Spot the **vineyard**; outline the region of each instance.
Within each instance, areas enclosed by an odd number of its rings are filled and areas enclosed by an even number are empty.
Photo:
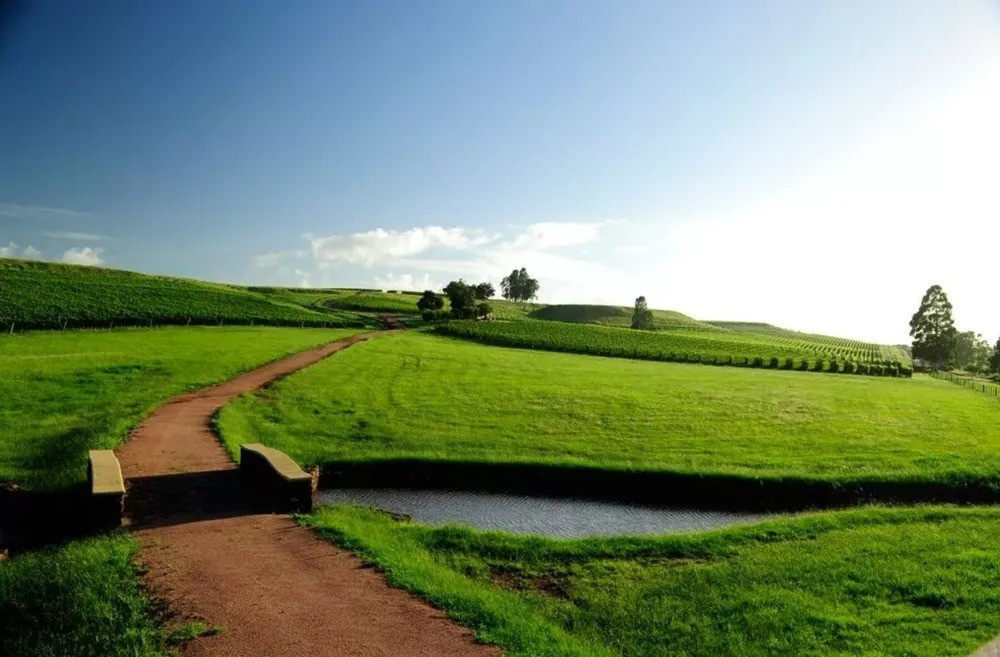
[[[855,362],[892,362],[909,363],[910,357],[899,345],[884,345],[822,335],[797,332],[766,324],[733,322],[710,322],[711,325],[730,331],[766,336],[775,344],[785,344],[792,348],[815,348],[818,354],[827,359],[847,357]]]
[[[365,320],[356,313],[312,311],[292,302],[268,297],[242,288],[181,279],[144,275],[130,272],[97,268],[0,259],[0,327],[5,331],[17,330],[156,325],[184,325],[253,324],[320,327],[361,325]]]
[[[881,351],[849,341],[838,344],[830,341],[836,338],[812,341],[802,338],[796,340],[760,333],[730,330],[711,333],[697,330],[643,331],[592,325],[525,320],[516,322],[451,322],[435,327],[439,333],[493,345],[637,359],[777,369],[886,376],[910,376],[909,362],[901,352],[896,359],[885,358]]]

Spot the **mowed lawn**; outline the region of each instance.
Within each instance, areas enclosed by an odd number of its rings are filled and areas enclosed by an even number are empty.
[[[1000,477],[1000,401],[932,378],[896,379],[659,363],[491,347],[413,331],[357,346],[282,381],[257,396],[241,397],[223,410],[219,422],[228,447],[235,452],[240,442],[261,441],[288,452],[301,463],[400,457],[590,465],[706,473],[739,473],[765,477],[799,476],[843,480],[878,477],[929,480]]]
[[[473,628],[481,639],[503,645],[506,657],[662,657],[763,657],[786,656],[835,657],[964,657],[1000,632],[1000,513],[994,509],[868,509],[822,514],[694,535],[646,538],[628,537],[564,541],[453,528],[431,528],[402,522],[378,512],[350,507],[323,508],[302,520],[386,571],[390,582],[426,597],[458,621]]]
[[[195,327],[141,330],[41,332],[0,336],[0,479],[39,489],[57,489],[86,479],[86,450],[117,447],[135,424],[160,403],[174,395],[219,382],[263,363],[358,332],[354,330]]]

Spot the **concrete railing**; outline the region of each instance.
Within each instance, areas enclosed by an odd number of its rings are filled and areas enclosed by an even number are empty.
[[[88,480],[90,496],[90,511],[94,525],[100,528],[115,528],[120,526],[122,521],[125,486],[119,462],[112,450],[91,450],[89,454],[88,473]]]
[[[257,443],[241,445],[241,456],[240,469],[247,479],[251,491],[262,505],[277,510],[290,510],[304,512],[312,510],[313,481],[311,475],[303,470],[289,457],[281,451]]]

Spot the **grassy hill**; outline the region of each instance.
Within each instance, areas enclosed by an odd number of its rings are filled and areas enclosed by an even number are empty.
[[[632,309],[622,306],[565,304],[542,306],[526,315],[532,319],[573,323],[597,324],[627,328],[631,326]],[[662,330],[681,328],[692,330],[719,331],[718,327],[701,322],[679,312],[667,310],[653,310],[655,329]]]
[[[319,327],[361,325],[367,320],[356,312],[310,309],[292,299],[257,293],[246,288],[109,269],[4,259],[0,259],[0,326],[7,330],[13,324],[15,329],[42,329],[177,324],[256,324]]]

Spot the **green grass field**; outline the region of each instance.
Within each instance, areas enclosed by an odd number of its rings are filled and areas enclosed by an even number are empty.
[[[99,331],[33,332],[0,337],[0,479],[39,489],[56,489],[83,481],[86,475],[86,451],[92,449],[116,447],[139,420],[161,402],[174,395],[220,381],[274,359],[357,332],[349,329],[296,329],[233,327],[170,328]]]
[[[22,555],[0,562],[0,655],[24,657],[167,657],[166,641],[152,616],[154,606],[141,590],[136,567],[131,560],[138,547],[127,534],[117,534],[80,540]]]
[[[392,584],[416,592],[476,631],[478,638],[501,645],[508,657],[590,657],[620,655],[630,657],[769,657],[788,654],[816,657],[965,657],[1000,631],[1000,511],[989,509],[920,508],[903,510],[868,509],[815,515],[702,534],[644,538],[629,537],[567,541],[477,532],[462,528],[431,528],[398,521],[378,512],[348,507],[322,508],[302,521],[384,570]]]
[[[444,461],[520,462],[779,478],[791,476],[843,482],[874,478],[920,481],[1000,480],[1000,404],[997,400],[930,377],[881,378],[670,364],[490,347],[412,331],[359,345],[282,381],[257,396],[245,396],[225,407],[219,423],[228,448],[235,453],[240,443],[260,441],[284,450],[301,463],[407,457]]]
[[[625,328],[543,321],[509,321],[491,322],[453,321],[434,327],[438,333],[494,345],[615,357],[775,369],[819,371],[882,375],[908,375],[908,358],[901,352],[895,355],[906,360],[885,361],[878,345],[839,344],[749,332],[692,330],[684,329],[653,331],[638,331]]]
[[[543,306],[527,315],[532,319],[573,323],[594,324],[630,328],[633,309],[621,306],[564,304]],[[724,330],[709,324],[703,323],[681,313],[667,310],[652,310],[654,319],[654,327],[659,330],[672,329],[680,329],[710,331],[718,332]]]
[[[0,259],[0,330],[49,329],[84,327],[97,327],[175,324],[253,324],[300,326],[360,326],[371,322],[357,313],[308,309],[293,301],[252,292],[245,288],[107,269],[4,259]]]

